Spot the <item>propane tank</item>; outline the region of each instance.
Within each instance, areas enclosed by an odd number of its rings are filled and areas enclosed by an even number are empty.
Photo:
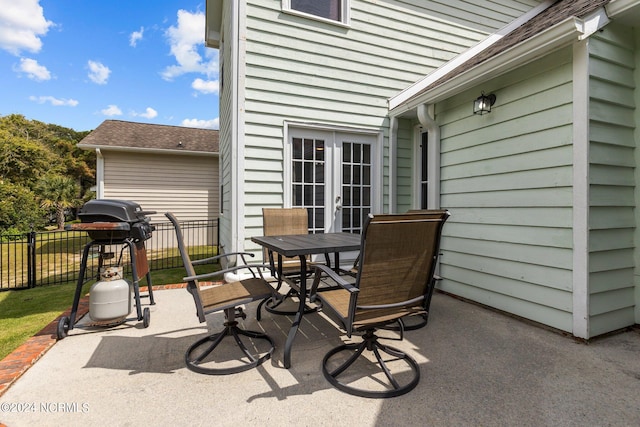
[[[92,285],[90,289],[89,302],[89,314],[91,319],[96,322],[113,323],[123,322],[130,313],[132,308],[131,285],[127,281],[123,279],[122,267],[102,267],[100,270],[100,280]]]

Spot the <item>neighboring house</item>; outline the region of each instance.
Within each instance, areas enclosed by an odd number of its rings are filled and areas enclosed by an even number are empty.
[[[219,209],[218,131],[212,130],[111,120],[106,120],[80,142],[79,147],[88,150],[95,150],[97,154],[97,198],[132,200],[140,204],[144,210],[157,211],[156,215],[151,215],[152,221],[165,222],[164,212],[172,210],[180,220],[205,220],[217,218]]]
[[[587,339],[640,322],[640,201],[639,98],[636,82],[640,81],[640,0],[473,1],[328,0],[324,1],[208,0],[207,5],[206,43],[220,50],[220,135],[222,195],[221,240],[230,250],[259,250],[248,239],[261,233],[261,208],[267,206],[305,206],[312,212],[312,229],[358,231],[367,212],[400,212],[417,208],[447,208],[453,213],[443,232],[440,289]],[[473,115],[472,102],[483,93],[497,97],[490,114]]]

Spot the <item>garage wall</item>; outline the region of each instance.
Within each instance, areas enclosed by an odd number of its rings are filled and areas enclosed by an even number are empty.
[[[217,156],[169,155],[122,152],[103,152],[104,162],[104,197],[137,201],[144,210],[154,210],[158,213],[151,216],[152,221],[165,222],[164,212],[171,211],[181,220],[204,220],[217,218],[219,207],[218,160]]]

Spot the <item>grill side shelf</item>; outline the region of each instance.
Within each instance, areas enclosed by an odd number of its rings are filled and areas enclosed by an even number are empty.
[[[80,223],[72,224],[68,229],[75,231],[87,231],[106,230],[129,231],[131,228],[129,223],[125,222],[92,222],[90,223]]]

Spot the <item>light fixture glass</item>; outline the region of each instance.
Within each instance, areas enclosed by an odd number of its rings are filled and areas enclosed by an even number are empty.
[[[473,108],[473,113],[481,115],[487,113],[491,113],[491,108],[494,104],[496,100],[496,96],[493,94],[485,95],[483,91],[482,96],[480,96],[474,101]]]

